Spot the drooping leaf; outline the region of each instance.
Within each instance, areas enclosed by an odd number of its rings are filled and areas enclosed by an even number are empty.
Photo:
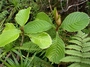
[[[71,32],[79,31],[85,28],[89,23],[89,16],[86,14],[82,12],[76,12],[69,14],[65,19],[62,24],[61,26],[63,29],[68,31]]]
[[[56,63],[58,64],[59,62],[60,64],[60,60],[65,56],[65,45],[61,38],[59,36],[57,32],[56,37],[53,41],[52,45],[48,48],[46,52],[46,56],[51,62]]]
[[[5,30],[1,33],[3,34],[0,34],[0,47],[2,47],[10,43],[15,40],[19,37],[20,30],[19,30],[13,27],[15,26],[11,23],[7,23],[9,24],[6,24]],[[13,28],[13,29],[12,30],[12,28]]]
[[[25,34],[26,33],[36,33],[46,31],[52,28],[52,25],[46,21],[42,20],[34,20],[34,21],[27,23],[24,27]]]
[[[51,19],[49,17],[46,13],[42,12],[41,12],[37,14],[36,19],[44,20],[50,23],[52,23]]]
[[[28,21],[31,8],[29,7],[30,8],[20,10],[16,15],[15,19],[17,23],[21,26],[24,26],[27,21]]]
[[[38,33],[29,35],[30,38],[32,42],[36,44],[42,49],[46,49],[46,48],[50,47],[51,43],[52,45],[52,40],[50,36],[48,36],[50,35],[44,32],[40,32],[42,33]]]

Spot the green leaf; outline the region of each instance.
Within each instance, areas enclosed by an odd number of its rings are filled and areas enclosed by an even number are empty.
[[[86,52],[88,53],[82,53],[82,57],[86,58],[90,58],[90,52]]]
[[[81,62],[81,58],[72,56],[69,56],[65,57],[59,61],[68,62]]]
[[[74,63],[69,66],[67,67],[83,67],[79,64],[81,63]]]
[[[46,31],[52,28],[52,25],[46,21],[42,20],[34,20],[34,21],[27,23],[24,27],[25,34],[26,33],[36,33]]]
[[[88,64],[90,64],[90,59],[86,58],[82,58],[81,61],[81,63]]]
[[[44,32],[40,32],[42,33],[30,34],[29,36],[32,42],[38,45],[41,49],[45,49],[49,47],[50,47],[51,43],[52,45],[52,40],[50,36],[48,36],[50,35]]]
[[[90,65],[81,63],[74,63],[69,66],[67,67],[90,67]]]
[[[0,47],[2,47],[10,43],[15,40],[19,37],[20,30],[14,28],[14,25],[10,24],[12,23],[9,23],[7,24],[6,25],[6,26],[4,30],[0,36]],[[9,25],[9,28],[8,26]]]
[[[18,47],[14,47],[17,49],[29,51],[29,52],[34,53],[37,51],[38,52],[42,51],[38,46],[30,41],[31,42],[25,42],[22,46]]]
[[[65,53],[71,55],[82,57],[82,55],[79,51],[71,50],[66,50]]]
[[[81,42],[77,40],[71,40],[68,42],[79,45],[80,46],[82,46]]]
[[[37,14],[36,19],[44,20],[50,23],[52,23],[51,19],[49,17],[46,13],[42,12],[41,12]]]
[[[30,8],[20,10],[16,15],[15,19],[17,23],[21,26],[24,26],[27,21],[28,21],[31,8],[29,7]]]
[[[65,45],[61,38],[59,36],[57,32],[56,37],[53,41],[52,45],[48,48],[46,52],[46,56],[51,62],[56,63],[58,64],[59,62],[60,64],[60,60],[65,56]]]
[[[83,47],[90,47],[90,42],[85,42],[87,43],[84,43]]]
[[[85,47],[81,50],[83,50],[83,52],[87,52],[90,51],[90,43],[89,46]],[[85,45],[85,44],[84,43],[84,45]]]
[[[69,31],[70,32],[80,31],[81,30],[85,28],[89,23],[89,16],[86,14],[82,12],[75,12],[70,14],[65,18],[65,20],[63,22],[61,27],[65,30]]]
[[[81,47],[77,45],[69,45],[65,47],[69,49],[74,49],[78,51],[81,51]]]
[[[14,25],[11,23],[7,23],[6,25],[5,23],[5,27],[3,31],[3,32],[8,30],[15,29],[16,29]]]

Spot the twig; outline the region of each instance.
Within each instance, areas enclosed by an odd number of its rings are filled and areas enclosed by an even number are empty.
[[[60,0],[60,3],[62,11],[64,11],[63,5],[62,4],[62,0]]]
[[[64,12],[68,11],[71,7],[78,6],[88,1],[89,0],[85,0],[87,1],[84,1],[78,4],[75,4],[68,6],[69,7],[65,10],[62,11]]]
[[[52,12],[52,7],[50,3],[52,1],[48,0],[49,4],[50,11]]]

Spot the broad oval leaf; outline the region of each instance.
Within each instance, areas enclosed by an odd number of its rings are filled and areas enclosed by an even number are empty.
[[[46,21],[42,20],[34,20],[34,21],[27,23],[24,27],[25,34],[26,33],[36,33],[46,31],[50,29],[51,27],[52,29],[52,25]]]
[[[49,17],[46,13],[42,12],[41,12],[37,14],[36,19],[44,20],[50,23],[52,23],[51,19]]]
[[[52,45],[52,40],[50,36],[48,36],[50,35],[44,32],[40,32],[42,33],[30,34],[29,36],[32,42],[38,45],[41,49],[45,49],[49,47],[50,47],[51,43]]]
[[[20,31],[21,30],[16,29],[12,23],[8,23],[7,25],[6,23],[6,26],[2,33],[1,35],[0,33],[0,47],[3,47],[8,44],[15,40],[19,37]]]
[[[65,19],[62,24],[61,26],[63,29],[68,31],[71,32],[79,31],[85,28],[89,23],[89,16],[86,14],[82,12],[76,12],[69,14]]]
[[[51,46],[47,49],[46,53],[46,57],[52,62],[57,64],[61,62],[60,61],[65,55],[65,45],[61,38],[60,38],[58,34],[56,34],[56,37],[53,41]]]
[[[17,23],[21,26],[24,26],[27,21],[28,21],[31,8],[29,7],[30,8],[20,10],[16,15],[15,19]]]

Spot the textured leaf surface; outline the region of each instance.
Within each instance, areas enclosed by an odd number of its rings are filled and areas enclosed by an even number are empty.
[[[67,67],[90,67],[90,65],[81,63],[74,63],[69,66]]]
[[[80,46],[82,46],[81,42],[77,40],[71,40],[68,42],[76,44]]]
[[[60,60],[64,57],[65,53],[65,45],[61,38],[60,38],[58,34],[56,34],[56,37],[53,41],[52,45],[48,48],[46,52],[46,56],[51,62],[59,64],[57,63],[60,63]]]
[[[12,27],[15,25],[11,26],[13,25],[11,24],[6,24],[6,27],[2,34],[0,36],[0,47],[2,47],[17,39],[19,36],[20,30],[16,29],[12,29]],[[10,26],[8,30],[8,25]]]
[[[37,14],[36,19],[44,20],[50,23],[52,23],[51,19],[49,17],[46,13],[42,12],[41,12]]]
[[[38,46],[30,41],[31,42],[25,42],[23,45],[19,47],[14,47],[17,49],[25,50],[30,52],[33,53],[37,51],[38,52],[42,51],[41,50]]]
[[[76,45],[69,45],[65,47],[69,49],[74,49],[80,51],[81,49],[81,47]]]
[[[86,52],[88,53],[82,53],[82,57],[86,58],[90,58],[90,52]]]
[[[78,57],[70,56],[68,56],[64,58],[59,61],[68,62],[81,62],[81,59]]]
[[[81,61],[81,63],[88,64],[90,64],[90,59],[82,58]]]
[[[80,67],[82,66],[78,63],[74,63],[69,66],[67,67]]]
[[[90,42],[85,42],[87,43],[84,43],[83,47],[90,47]]]
[[[46,21],[42,20],[34,20],[34,21],[27,23],[24,28],[25,33],[36,33],[46,31],[52,28],[52,25]]]
[[[82,12],[76,12],[69,14],[65,19],[62,24],[62,27],[63,29],[68,31],[71,32],[79,31],[85,28],[89,23],[89,16],[86,14]]]
[[[71,37],[74,39],[70,40],[70,44],[71,43],[69,46],[68,44],[66,48],[69,48],[67,49],[66,49],[65,53],[69,55],[70,56],[67,56],[60,61],[67,62],[74,62],[69,66],[67,67],[89,67],[90,65],[90,37],[88,37],[88,35],[80,31],[79,31],[77,35],[74,36],[76,37]],[[76,62],[76,63],[75,64],[75,62]]]
[[[42,33],[38,33],[29,35],[30,38],[32,42],[36,44],[42,49],[46,49],[46,48],[50,47],[51,43],[52,45],[52,40],[50,36],[48,36],[50,35],[44,32],[40,32]]]
[[[15,19],[17,23],[21,26],[24,26],[26,22],[27,22],[29,18],[30,10],[32,8],[28,7],[30,8],[20,10],[16,15]]]
[[[86,52],[90,51],[90,43],[88,47],[84,47],[82,50],[84,51],[82,52]]]
[[[71,50],[66,50],[65,53],[71,55],[82,57],[82,55],[79,51]]]

